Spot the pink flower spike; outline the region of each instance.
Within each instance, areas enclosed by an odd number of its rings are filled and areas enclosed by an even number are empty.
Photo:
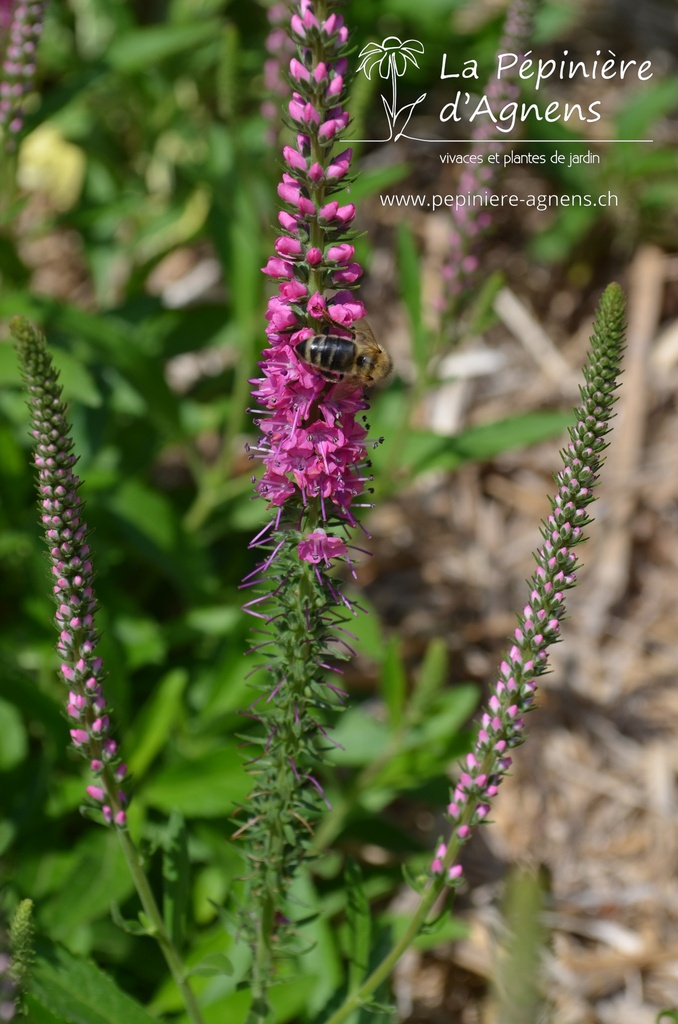
[[[100,787],[92,785],[86,786],[86,791],[91,798],[101,803],[105,798],[105,791]]]

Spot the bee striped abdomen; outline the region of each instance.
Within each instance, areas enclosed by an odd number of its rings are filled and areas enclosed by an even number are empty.
[[[318,334],[313,337],[301,342],[296,346],[296,350],[300,357],[321,371],[339,374],[350,372],[355,360],[355,342],[352,338],[329,334]]]
[[[383,381],[391,371],[392,365],[390,356],[376,341],[370,327],[364,319],[360,319],[351,326],[349,336],[331,332],[330,327],[296,344],[295,351],[299,358],[315,368],[329,381],[342,381],[346,376],[358,386],[371,386],[376,382]]]

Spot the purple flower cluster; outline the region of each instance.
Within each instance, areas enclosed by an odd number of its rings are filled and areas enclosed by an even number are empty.
[[[6,41],[0,74],[0,128],[7,128],[11,134],[16,135],[24,124],[21,115],[21,100],[30,91],[35,73],[35,52],[42,28],[45,0],[17,0],[0,0],[0,33],[6,32]]]
[[[288,106],[289,120],[296,134],[296,145],[283,148],[286,170],[277,191],[285,206],[279,213],[281,233],[275,244],[276,255],[269,259],[263,273],[278,281],[278,292],[268,303],[266,334],[270,344],[260,365],[263,377],[253,382],[261,437],[256,452],[262,459],[265,471],[255,487],[271,508],[278,509],[277,527],[283,505],[296,504],[311,515],[312,525],[337,519],[352,525],[356,522],[350,509],[369,478],[363,472],[366,462],[366,429],[355,415],[368,407],[359,385],[351,386],[347,381],[331,384],[315,367],[301,359],[295,347],[332,324],[333,332],[351,338],[351,326],[366,314],[362,303],[351,293],[362,273],[346,234],[355,217],[355,207],[332,198],[346,182],[352,154],[350,148],[332,156],[333,141],[347,127],[349,116],[344,107],[347,60],[342,54],[349,35],[341,17],[334,12],[322,18],[325,5],[302,0],[291,20],[290,34],[299,54],[289,62],[294,91]],[[345,544],[322,529],[315,529],[299,543],[298,557],[311,562],[328,561],[345,553]]]
[[[535,555],[539,564],[533,578],[533,589],[514,633],[515,642],[500,666],[500,674],[482,718],[473,751],[468,755],[446,812],[459,842],[465,842],[473,826],[485,820],[490,810],[490,801],[497,795],[499,784],[512,763],[508,751],[522,743],[525,724],[524,715],[533,705],[537,677],[546,671],[548,647],[560,639],[560,620],[565,616],[565,591],[576,585],[576,554],[571,548],[584,539],[583,530],[590,520],[583,506],[592,500],[591,483],[595,474],[588,462],[594,454],[593,449],[582,449],[580,457],[571,443],[567,451],[572,459],[559,476],[559,498],[552,510],[544,536],[545,544]],[[437,851],[432,867],[433,873],[441,873],[446,850],[444,846]],[[461,869],[457,866],[448,869],[448,881],[460,878]]]
[[[9,326],[18,343],[31,410],[42,521],[49,550],[59,638],[57,648],[61,661],[60,674],[69,689],[67,713],[72,725],[70,735],[75,748],[88,759],[98,784],[87,786],[87,793],[103,814],[105,821],[122,827],[126,822],[126,795],[119,787],[126,776],[126,765],[119,759],[117,744],[110,736],[111,724],[102,690],[102,659],[96,655],[97,641],[94,619],[97,605],[93,589],[93,569],[79,492],[80,480],[72,471],[76,462],[56,374],[42,336],[23,318],[16,317]]]
[[[586,385],[582,390],[582,405],[576,410],[578,421],[570,431],[570,444],[560,453],[565,467],[557,474],[557,496],[551,499],[551,513],[541,529],[543,544],[535,553],[537,567],[530,582],[530,596],[517,625],[509,653],[500,666],[500,674],[481,720],[473,751],[468,754],[446,814],[452,825],[451,842],[438,847],[432,866],[433,873],[444,875],[449,883],[457,883],[462,870],[453,863],[460,846],[467,840],[470,829],[487,818],[492,800],[512,762],[508,752],[524,741],[525,713],[533,708],[537,679],[547,671],[547,648],[560,640],[560,623],[566,614],[565,593],[576,585],[577,556],[573,548],[586,539],[584,530],[591,521],[586,508],[592,502],[614,398],[623,337],[624,299],[618,286],[612,285],[604,293],[591,341],[593,349],[590,366],[585,369]]]

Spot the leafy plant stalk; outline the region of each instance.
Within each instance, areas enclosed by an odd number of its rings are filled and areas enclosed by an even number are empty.
[[[87,786],[88,804],[82,808],[84,815],[115,829],[148,922],[148,933],[157,939],[193,1024],[202,1024],[202,1018],[179,954],[165,926],[136,848],[127,831],[126,795],[121,786],[128,772],[113,738],[102,685],[104,678],[102,660],[97,654],[98,636],[95,629],[96,601],[93,588],[94,572],[79,490],[82,481],[72,472],[76,462],[60,384],[43,336],[25,318],[15,317],[9,325],[19,352],[32,418],[41,512],[53,578],[61,678],[68,687],[67,716],[74,727],[69,731],[76,751],[88,760],[95,782]]]
[[[570,443],[560,454],[565,467],[556,475],[557,493],[550,501],[551,513],[541,529],[543,545],[534,553],[537,568],[529,582],[530,596],[516,627],[512,645],[501,665],[499,678],[481,719],[472,753],[467,756],[446,813],[452,827],[447,840],[439,845],[421,901],[401,937],[368,978],[352,992],[324,1024],[339,1024],[367,1003],[423,927],[446,886],[457,887],[463,872],[457,858],[473,827],[486,821],[502,780],[512,762],[508,752],[525,741],[523,715],[533,709],[536,680],[548,670],[547,648],[560,640],[560,623],[565,615],[565,592],[576,585],[577,558],[574,548],[586,540],[585,528],[592,522],[585,509],[595,498],[594,488],[599,478],[613,406],[624,343],[624,296],[618,285],[612,284],[603,293],[593,330],[589,361],[585,367],[580,406],[575,409],[576,424],[569,429]]]

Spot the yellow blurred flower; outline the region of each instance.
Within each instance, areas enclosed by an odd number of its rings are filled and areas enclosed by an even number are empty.
[[[23,139],[19,149],[17,179],[19,187],[26,191],[46,194],[58,211],[66,211],[75,205],[82,191],[86,164],[86,156],[80,147],[66,140],[55,125],[46,122]]]

